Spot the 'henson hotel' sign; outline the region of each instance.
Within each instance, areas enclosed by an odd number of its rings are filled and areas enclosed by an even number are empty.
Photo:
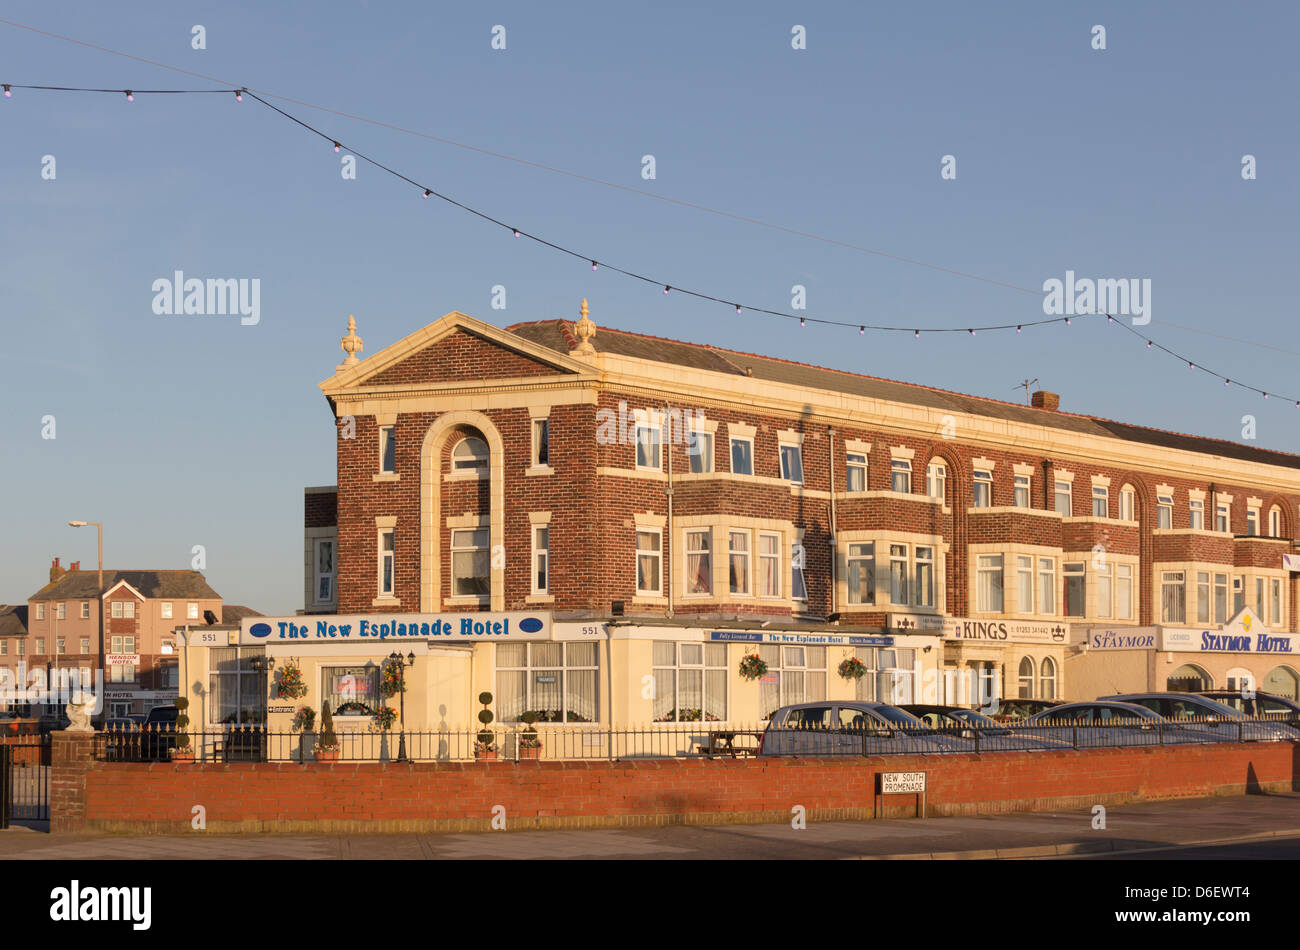
[[[551,618],[549,614],[517,611],[462,614],[391,614],[378,617],[361,615],[302,615],[290,617],[249,617],[241,620],[240,643],[246,645],[273,643],[386,643],[391,640],[458,641],[511,640],[546,640],[551,638]]]

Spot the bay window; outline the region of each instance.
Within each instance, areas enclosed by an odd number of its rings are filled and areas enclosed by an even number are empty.
[[[774,644],[760,644],[757,652],[767,665],[770,673],[760,680],[760,716],[767,720],[778,707],[797,703],[825,700],[827,685],[827,648],[823,646],[786,646]]]
[[[1167,571],[1161,573],[1161,612],[1162,622],[1166,624],[1184,624],[1186,620],[1186,604],[1185,571]]]
[[[1065,590],[1065,617],[1084,617],[1086,613],[1086,579],[1084,562],[1064,562],[1063,571]]]
[[[874,605],[875,599],[874,543],[848,544],[846,579],[848,594],[848,603],[853,604]]]
[[[900,605],[909,605],[908,584],[908,545],[890,544],[890,598],[891,604]]]
[[[727,717],[727,647],[721,643],[694,643],[667,641],[653,641],[653,675],[654,681],[653,722],[725,721]]]
[[[598,644],[583,642],[503,642],[496,645],[496,706],[500,723],[516,723],[525,711],[536,712],[541,722],[590,723],[598,720]]]
[[[685,536],[686,540],[685,579],[686,593],[690,595],[707,595],[712,594],[711,532],[708,528],[687,530]]]
[[[748,595],[750,591],[749,532],[732,530],[729,534],[729,574],[730,590],[731,594]]]
[[[992,612],[1001,613],[1004,608],[1003,590],[1004,584],[1002,555],[977,555],[977,611],[987,613]]]

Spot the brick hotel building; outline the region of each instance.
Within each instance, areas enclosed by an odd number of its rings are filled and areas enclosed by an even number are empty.
[[[596,327],[583,303],[582,320],[521,323],[503,330],[454,312],[363,360],[353,325],[342,343],[348,358],[322,386],[337,426],[337,485],[306,489],[304,542],[305,614],[400,621],[404,615],[529,614],[545,618],[545,633],[490,643],[422,640],[398,647],[419,657],[406,700],[408,721],[471,723],[478,690],[495,692],[499,722],[537,708],[562,721],[615,724],[702,719],[753,722],[785,702],[842,698],[975,703],[967,684],[992,683],[1001,696],[1075,698],[1126,689],[1252,684],[1294,696],[1297,692],[1296,579],[1289,569],[1300,493],[1300,456],[1063,412],[1054,393],[1036,392],[1029,407],[712,347]],[[346,672],[350,689],[392,646],[251,639],[246,626],[224,646],[252,655],[293,649],[317,706]],[[741,658],[757,651],[769,667],[755,682],[738,676]],[[856,655],[869,672],[858,680],[839,676],[839,664]]]

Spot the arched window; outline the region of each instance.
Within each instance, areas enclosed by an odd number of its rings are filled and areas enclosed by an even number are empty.
[[[1285,697],[1294,700],[1300,700],[1300,676],[1293,670],[1284,666],[1277,666],[1263,678],[1262,691]]]
[[[1056,665],[1050,657],[1045,657],[1041,663],[1039,677],[1039,698],[1046,699],[1055,699],[1057,690],[1056,675]]]
[[[487,444],[481,439],[471,436],[463,439],[453,448],[452,459],[452,471],[475,470],[486,470],[489,466],[489,452]]]
[[[1030,657],[1026,656],[1019,663],[1019,687],[1018,694],[1019,698],[1033,698],[1035,669],[1033,661]]]
[[[1136,512],[1135,491],[1132,486],[1126,484],[1120,489],[1119,500],[1119,519],[1123,521],[1136,521]]]
[[[1186,664],[1174,670],[1168,677],[1166,687],[1168,691],[1200,692],[1213,688],[1212,679],[1204,669],[1192,664]]]
[[[926,493],[928,497],[944,500],[946,495],[946,463],[939,459],[934,459],[927,465],[926,474]]]
[[[1282,536],[1281,525],[1281,511],[1280,507],[1275,505],[1270,509],[1268,517],[1268,530],[1269,536],[1277,538]]]
[[[1232,691],[1252,690],[1256,689],[1255,676],[1251,671],[1240,667],[1236,667],[1228,670],[1225,677],[1225,688]]]

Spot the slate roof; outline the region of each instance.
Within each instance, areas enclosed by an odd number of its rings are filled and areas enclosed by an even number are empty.
[[[109,590],[123,579],[146,598],[169,599],[220,599],[220,595],[211,588],[201,573],[192,570],[115,571],[105,569],[104,574],[104,591]],[[97,570],[79,570],[68,572],[57,580],[46,585],[28,599],[41,601],[60,600],[92,599],[97,596]]]
[[[260,617],[265,615],[244,605],[224,605],[223,603],[220,623],[224,625],[239,625],[241,620],[246,617]]]
[[[24,605],[0,605],[0,637],[17,636],[24,636],[28,634],[27,625],[28,606]]]
[[[775,358],[644,335],[601,326],[591,341],[597,351],[684,367],[833,392],[893,401],[951,412],[959,412],[1023,424],[1038,425],[1099,437],[1105,437],[1300,470],[1300,456],[1223,440],[1122,423],[1089,415],[1042,409],[915,384],[862,375]],[[547,348],[568,354],[572,335],[566,320],[548,320],[511,325],[505,331]]]

